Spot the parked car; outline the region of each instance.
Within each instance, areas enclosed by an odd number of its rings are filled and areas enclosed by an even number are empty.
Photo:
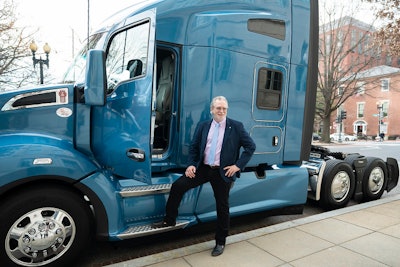
[[[341,139],[343,141],[356,141],[357,139],[357,137],[352,135],[350,135],[343,133],[335,133],[330,135],[330,140],[333,141],[339,141],[339,135]]]
[[[313,141],[319,141],[321,138],[321,136],[316,133],[313,133],[312,138]]]

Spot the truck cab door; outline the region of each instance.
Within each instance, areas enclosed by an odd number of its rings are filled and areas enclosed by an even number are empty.
[[[151,184],[151,150],[153,139],[152,130],[154,126],[153,105],[153,84],[155,49],[155,10],[151,10],[132,17],[128,18],[123,27],[111,34],[106,49],[106,57],[105,61],[107,80],[107,95],[105,105],[93,107],[92,114],[92,150],[97,161],[101,164],[102,168],[108,170],[114,177],[134,179],[144,183]]]

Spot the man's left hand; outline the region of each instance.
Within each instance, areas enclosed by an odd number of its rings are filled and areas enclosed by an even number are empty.
[[[226,171],[225,174],[228,177],[232,177],[236,172],[240,171],[240,167],[239,169],[236,165],[229,165],[231,166],[227,166],[222,169]]]

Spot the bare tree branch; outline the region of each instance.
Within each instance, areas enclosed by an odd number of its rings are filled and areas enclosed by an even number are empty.
[[[20,87],[30,82],[35,75],[35,74],[29,60],[27,60],[30,56],[28,47],[33,38],[32,37],[35,32],[28,33],[25,28],[18,28],[16,25],[17,20],[15,16],[15,12],[16,6],[12,0],[5,0],[0,2],[0,90],[16,88]]]
[[[378,29],[376,33],[376,39],[379,45],[388,49],[392,55],[400,55],[400,11],[399,13],[400,5],[400,0],[362,0],[365,2],[374,3],[375,9],[375,13],[376,17],[382,21],[383,26]]]
[[[324,6],[326,15],[320,23],[319,73],[318,74],[318,85],[316,111],[316,121],[320,121],[322,125],[322,140],[328,142],[329,138],[332,113],[337,111],[345,101],[363,89],[364,84],[358,82],[360,73],[374,64],[376,60],[375,55],[380,54],[373,41],[373,33],[375,30],[372,26],[345,15],[351,13],[343,8],[329,8]]]

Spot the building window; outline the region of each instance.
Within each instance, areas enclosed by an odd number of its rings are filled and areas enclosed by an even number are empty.
[[[343,47],[343,42],[344,40],[343,35],[343,31],[339,30],[338,29],[337,38],[337,43],[336,48],[337,46],[337,51],[340,51]]]
[[[363,32],[359,32],[358,47],[358,54],[363,54],[363,34],[364,34]]]
[[[354,29],[352,29],[351,32],[351,49],[354,51],[357,41],[357,31]]]
[[[380,126],[380,131],[386,134],[387,134],[388,130],[388,124],[386,123],[382,123]]]
[[[382,116],[384,117],[388,116],[389,105],[389,101],[385,101],[383,102],[382,103]]]
[[[364,116],[364,110],[365,104],[364,102],[362,103],[357,103],[357,118],[363,118]]]
[[[364,42],[364,53],[369,56],[373,55],[372,54],[371,51],[370,42],[370,38],[371,40],[370,34],[366,34]]]
[[[331,53],[331,49],[332,37],[330,34],[327,34],[325,39],[325,43],[326,47],[325,54],[328,55]]]
[[[365,82],[357,82],[356,86],[357,88],[357,94],[364,94],[365,92]]]
[[[391,66],[392,66],[392,58],[390,54],[387,54],[386,57],[386,65]]]
[[[389,91],[390,83],[390,79],[381,79],[381,91]]]
[[[342,96],[344,93],[344,86],[340,86],[338,89],[338,96]]]

